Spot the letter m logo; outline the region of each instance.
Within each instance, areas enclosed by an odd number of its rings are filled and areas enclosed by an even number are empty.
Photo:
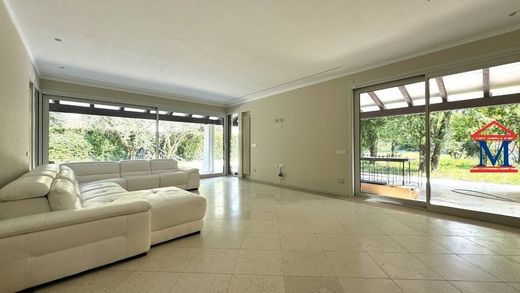
[[[509,160],[509,146],[510,142],[516,139],[517,135],[512,131],[497,121],[493,121],[471,135],[472,139],[479,144],[480,150],[479,164],[471,169],[470,172],[487,173],[515,173],[519,171],[516,168],[510,165]],[[506,133],[504,134],[484,134],[484,132],[493,127],[494,125]],[[498,148],[497,153],[493,155],[488,145],[488,141],[500,143],[500,147]],[[489,159],[492,166],[486,166],[486,158]],[[497,165],[500,161],[501,156],[502,158],[502,164]]]

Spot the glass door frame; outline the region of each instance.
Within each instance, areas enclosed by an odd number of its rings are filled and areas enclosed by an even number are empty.
[[[239,114],[240,113],[237,112],[233,113],[227,113],[225,121],[227,125],[226,130],[226,134],[227,136],[225,140],[226,142],[226,165],[225,172],[226,170],[226,175],[232,176],[239,177],[239,170],[237,170],[237,174],[234,174],[231,165],[231,153],[232,143],[231,143],[233,131],[232,132],[233,124],[233,116],[236,115],[239,129],[239,133],[238,140],[240,140],[240,124],[238,120],[239,118]],[[240,148],[238,148],[237,151],[240,152]],[[238,169],[240,169],[240,166],[237,165]],[[239,159],[238,164],[240,165],[240,161]]]
[[[400,86],[413,83],[422,82],[427,83],[425,76],[418,76],[413,77],[360,88],[354,89],[354,130],[353,134],[354,142],[354,190],[354,195],[368,199],[372,199],[381,202],[396,204],[414,207],[426,208],[428,200],[428,187],[429,183],[428,176],[426,178],[426,201],[419,201],[401,198],[388,197],[367,193],[361,191],[361,159],[360,132],[361,128],[360,117],[360,94],[369,91],[375,91],[388,88]],[[429,158],[429,148],[426,148],[425,158]],[[425,162],[426,174],[427,175],[429,167],[428,162]],[[428,138],[425,143],[429,145]],[[426,105],[424,112],[426,115]],[[427,95],[425,99],[429,99]]]
[[[354,197],[360,197],[380,202],[389,203],[412,207],[421,208],[434,212],[488,222],[520,227],[520,217],[515,217],[491,213],[460,208],[437,205],[431,203],[431,187],[430,183],[431,171],[431,155],[430,138],[431,134],[430,125],[430,97],[429,84],[431,79],[440,76],[465,72],[520,61],[519,57],[514,58],[510,57],[499,61],[492,61],[477,63],[467,66],[437,71],[418,76],[367,86],[357,88],[353,88],[353,121],[354,129],[352,137],[353,141],[353,193]],[[378,90],[412,83],[425,81],[425,141],[426,143],[425,156],[426,194],[425,201],[418,201],[400,198],[394,198],[361,192],[361,167],[360,124],[360,94],[364,92]],[[451,110],[474,107],[481,107],[505,104],[510,104],[491,101],[481,101],[477,100],[467,100],[458,104],[458,107],[451,107],[447,106],[440,110],[436,109],[438,111]],[[520,93],[516,95],[520,98]]]

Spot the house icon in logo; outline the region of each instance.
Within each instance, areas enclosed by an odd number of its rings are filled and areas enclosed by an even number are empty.
[[[471,135],[472,139],[479,144],[480,150],[480,161],[478,165],[469,170],[470,172],[479,173],[515,173],[519,171],[509,163],[509,144],[519,137],[514,132],[495,120],[494,121],[489,123]],[[497,152],[494,156],[488,146],[488,142],[498,142],[500,145]],[[483,134],[493,127],[497,127],[506,134]],[[486,163],[485,157],[488,158],[492,166],[487,166]],[[502,163],[498,165],[501,155],[502,157]]]

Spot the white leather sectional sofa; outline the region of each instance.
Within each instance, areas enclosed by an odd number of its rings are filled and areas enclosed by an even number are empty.
[[[156,161],[120,162],[120,172],[103,173],[107,171],[116,171],[113,163],[82,163],[68,166],[46,165],[36,168],[0,189],[0,292],[10,292],[24,289],[133,256],[147,252],[151,245],[196,232],[202,231],[207,199],[201,196],[170,185],[185,187],[199,185],[190,182],[191,172],[178,177],[168,175],[172,162]],[[149,163],[151,175],[146,169],[144,162]]]

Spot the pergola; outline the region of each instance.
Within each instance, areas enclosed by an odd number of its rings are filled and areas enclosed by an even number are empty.
[[[430,99],[429,108],[430,112],[442,111],[454,109],[490,106],[515,103],[520,102],[520,62],[445,76],[434,77],[429,80]],[[360,93],[360,119],[421,113],[425,113],[425,82],[419,82]]]

